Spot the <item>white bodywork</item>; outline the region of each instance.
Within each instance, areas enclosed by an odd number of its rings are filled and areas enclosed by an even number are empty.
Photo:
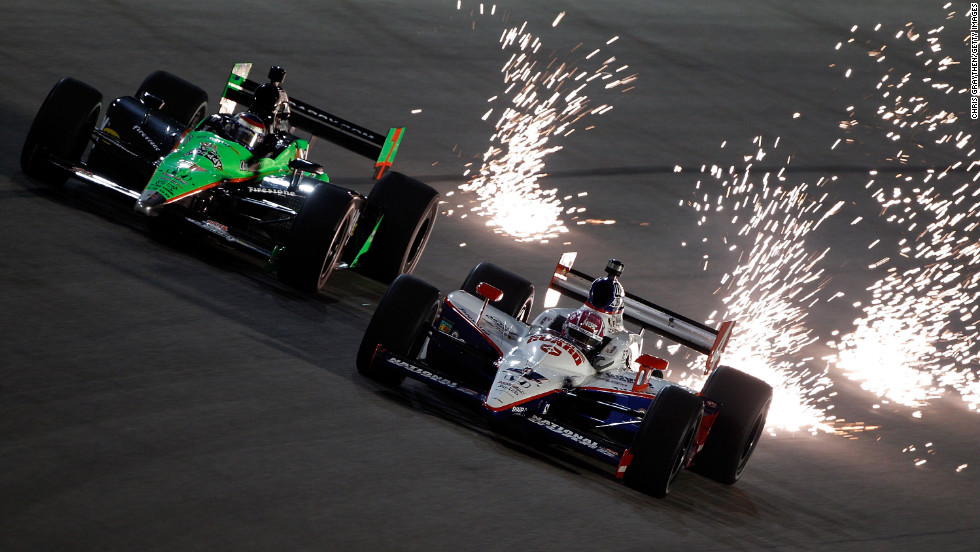
[[[501,354],[496,375],[484,405],[492,411],[511,409],[520,413],[521,404],[565,388],[609,389],[621,393],[633,393],[651,396],[669,383],[657,378],[651,378],[650,370],[634,369],[632,362],[639,352],[639,336],[632,334],[631,343],[635,345],[635,355],[619,355],[624,361],[598,372],[586,356],[570,342],[538,325],[528,325],[511,317],[483,299],[461,291],[454,291],[447,298],[447,303],[470,319],[490,339]]]

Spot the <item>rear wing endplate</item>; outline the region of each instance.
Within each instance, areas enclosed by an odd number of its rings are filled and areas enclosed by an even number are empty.
[[[715,329],[636,296],[627,292],[625,300],[624,319],[637,325],[708,356],[704,374],[712,372],[718,365],[723,351],[731,335],[735,322],[728,320]],[[584,303],[588,300],[590,287],[595,278],[572,268],[576,255],[573,251],[562,255],[551,279],[545,301],[546,308],[556,305],[558,293]]]
[[[315,136],[323,138],[365,157],[375,160],[374,179],[379,180],[391,166],[404,133],[404,127],[392,128],[385,134],[376,132],[350,122],[306,103],[290,98],[288,102],[291,111],[289,119],[290,125],[308,132]],[[247,106],[251,105],[255,91],[261,83],[247,79],[251,67],[251,63],[238,63],[233,68],[223,92],[220,102],[220,112],[229,114],[234,112],[240,105]]]

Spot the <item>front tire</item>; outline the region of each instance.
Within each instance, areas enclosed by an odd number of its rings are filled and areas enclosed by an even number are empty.
[[[437,288],[416,277],[408,275],[401,275],[395,279],[378,305],[366,330],[359,347],[356,360],[358,372],[367,377],[386,385],[394,387],[400,385],[404,378],[399,372],[373,364],[373,360],[379,346],[395,354],[415,359],[419,355],[428,330],[435,318],[440,305],[440,294]]]
[[[350,191],[328,183],[321,183],[310,194],[291,227],[277,272],[281,281],[300,290],[315,293],[323,287],[341,257],[350,237],[359,212],[360,200]]]
[[[708,378],[702,390],[702,396],[720,404],[720,412],[710,430],[703,448],[694,459],[692,470],[724,484],[734,484],[740,477],[763,432],[773,393],[772,387],[759,379],[727,366],[719,366]]]
[[[140,98],[144,92],[148,92],[152,95],[163,100],[164,104],[160,111],[176,120],[187,127],[196,126],[207,114],[208,95],[203,89],[173,74],[163,71],[157,71],[148,75],[141,84],[135,97]]]
[[[369,247],[358,260],[361,272],[367,276],[383,283],[389,283],[401,274],[411,274],[418,262],[431,233],[437,214],[439,198],[438,192],[422,182],[397,172],[388,172],[372,189],[368,196],[368,204],[379,211],[380,222]],[[368,234],[374,229],[375,219],[363,228],[362,232]]]
[[[669,386],[662,389],[653,400],[629,449],[633,457],[624,475],[624,482],[630,487],[658,498],[663,498],[668,494],[671,484],[683,467],[687,455],[694,443],[703,414],[703,400],[682,387]]]
[[[493,305],[510,316],[526,323],[529,318],[534,298],[534,286],[529,280],[508,270],[489,262],[483,262],[474,267],[463,282],[461,289],[473,295],[477,295],[476,288],[479,283],[484,282],[494,286],[503,292],[503,298]]]
[[[71,174],[50,161],[50,155],[73,164],[79,163],[98,120],[102,105],[103,95],[96,89],[85,83],[69,77],[61,80],[52,88],[35,117],[25,139],[20,159],[22,171],[27,175],[52,186],[62,185]]]

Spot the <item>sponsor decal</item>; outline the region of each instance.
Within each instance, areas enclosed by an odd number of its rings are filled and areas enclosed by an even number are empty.
[[[205,222],[206,226],[216,232],[224,235],[228,234],[228,226],[210,219]]]
[[[597,375],[597,380],[614,384],[627,385],[632,386],[634,383],[635,377],[622,374],[604,372]]]
[[[510,394],[517,396],[522,396],[525,394],[523,389],[518,385],[512,382],[501,381],[496,385],[497,389]]]
[[[504,370],[509,373],[502,374],[503,379],[511,382],[516,381],[523,387],[529,388],[532,382],[539,386],[548,381],[548,378],[528,367],[529,368],[508,368]]]
[[[183,181],[170,175],[157,178],[153,183],[153,188],[166,197],[172,197],[178,194],[183,185]]]
[[[523,378],[534,382],[540,385],[549,380],[548,378],[541,374],[529,368],[526,368],[523,374]]]
[[[501,321],[495,317],[487,313],[485,313],[482,319],[483,324],[491,327],[499,333],[505,333],[507,329],[506,325]]]
[[[463,339],[461,338],[458,331],[453,330],[453,324],[442,319],[438,327],[438,331],[458,342],[463,343],[468,343]]]
[[[585,333],[592,338],[601,339],[604,335],[604,327],[602,317],[597,313],[591,310],[586,310],[580,309],[568,316],[567,325]]]
[[[388,361],[393,364],[425,378],[448,387],[457,388],[457,384],[453,381],[449,379],[401,360],[396,358],[392,358]]]
[[[589,331],[594,334],[600,334],[602,327],[601,322],[602,321],[598,319],[598,315],[594,315],[593,312],[588,314],[593,314],[593,316],[589,317],[582,317],[585,319],[581,321],[581,326]]]
[[[142,128],[138,125],[135,125],[131,128],[139,135],[157,152],[161,151],[160,148]]]
[[[492,330],[501,337],[507,340],[513,341],[517,339],[517,334],[503,321],[489,314],[485,313],[481,320],[480,327],[486,330]]]
[[[582,364],[583,358],[576,348],[564,341],[556,337],[545,334],[537,334],[528,338],[528,343],[540,341],[544,342],[541,347],[541,350],[553,356],[560,356],[563,351],[571,355],[573,360],[577,366]]]
[[[618,456],[616,452],[601,446],[595,441],[549,420],[533,415],[528,420],[560,436],[593,450],[614,458]]]
[[[246,191],[249,193],[259,193],[267,195],[275,195],[287,197],[299,197],[298,195],[287,190],[274,188],[262,187],[248,187]],[[246,167],[247,163],[243,161],[241,166]]]
[[[560,356],[562,352],[560,348],[555,345],[548,344],[544,344],[539,348],[543,351],[552,356]]]
[[[372,133],[366,132],[366,129],[361,129],[343,121],[325,112],[320,111],[314,108],[298,104],[290,104],[296,112],[305,114],[315,119],[318,119],[330,125],[341,129],[352,134],[360,136],[373,141],[379,139]]]
[[[217,170],[222,170],[223,166],[214,144],[207,142],[203,142],[197,148],[190,151],[186,156],[194,156],[203,157],[209,161]],[[242,163],[242,170],[247,170],[245,162],[244,160]]]
[[[525,373],[525,369],[517,368],[506,368],[503,374],[502,373],[502,378],[508,381],[515,381]]]
[[[544,375],[536,372],[530,368],[508,368],[505,369],[496,385],[497,389],[515,396],[523,396],[535,386],[539,387],[548,380]]]

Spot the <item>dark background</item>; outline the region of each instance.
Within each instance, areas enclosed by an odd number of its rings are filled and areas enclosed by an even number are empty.
[[[741,482],[729,488],[683,472],[665,501],[639,495],[606,476],[514,447],[433,408],[423,391],[389,394],[355,374],[353,354],[384,286],[339,273],[316,299],[294,293],[251,264],[209,247],[165,245],[150,239],[128,205],[75,182],[54,191],[24,177],[17,164],[22,140],[47,91],[61,77],[71,75],[99,88],[108,99],[133,92],[147,73],[163,68],[201,85],[216,103],[232,63],[251,60],[260,79],[272,63],[285,66],[289,94],[370,128],[409,127],[394,168],[427,181],[449,197],[416,274],[449,292],[480,261],[491,260],[529,276],[542,291],[562,250],[578,250],[577,267],[596,274],[611,255],[627,262],[626,288],[702,321],[723,307],[718,281],[733,268],[725,240],[738,230],[718,216],[699,226],[697,181],[718,186],[700,167],[743,165],[760,135],[769,154],[756,174],[786,166],[791,183],[839,176],[826,191],[846,203],[843,213],[808,239],[811,250],[833,249],[826,263],[832,285],[849,299],[815,307],[808,323],[817,341],[801,354],[819,372],[834,329],[847,332],[863,290],[879,277],[866,268],[880,256],[866,248],[874,235],[894,242],[896,228],[881,222],[865,187],[870,169],[897,172],[896,151],[913,152],[904,170],[941,169],[975,154],[938,145],[932,135],[908,133],[895,144],[872,117],[881,101],[875,86],[886,68],[922,77],[921,44],[893,39],[908,21],[940,38],[948,55],[968,61],[966,2],[874,1],[517,2],[494,7],[456,0],[291,2],[8,2],[0,8],[0,327],[0,550],[406,550],[513,549],[972,550],[980,538],[978,417],[953,391],[919,409],[884,403],[830,367],[833,392],[820,395],[839,417],[875,427],[868,431],[777,430],[761,442]],[[485,218],[469,213],[475,198],[458,190],[486,151],[505,87],[500,69],[511,54],[497,43],[504,28],[525,27],[543,41],[542,59],[578,60],[597,47],[638,76],[631,89],[586,87],[592,105],[613,104],[609,113],[585,117],[547,160],[542,185],[586,212],[564,217],[570,231],[545,243],[520,243],[487,227]],[[332,180],[367,193],[371,163],[326,145],[317,145]],[[954,130],[973,133],[966,95],[924,89],[921,93],[961,116]],[[967,88],[969,64],[960,64],[942,77]],[[863,125],[845,132],[846,107],[853,106]],[[947,181],[956,188],[974,176],[960,171]],[[866,54],[887,43],[883,65]],[[575,224],[584,217],[617,221],[609,225]]]

